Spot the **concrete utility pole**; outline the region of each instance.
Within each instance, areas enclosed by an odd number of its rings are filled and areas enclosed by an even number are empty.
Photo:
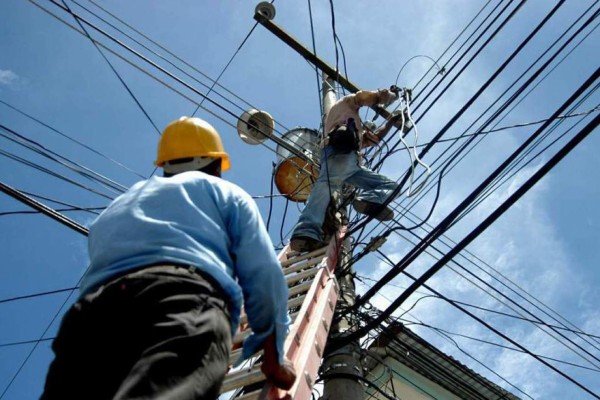
[[[344,399],[349,400],[362,400],[365,396],[364,388],[360,380],[363,376],[359,342],[355,341],[337,350],[329,352],[326,347],[320,374],[324,381],[324,392],[322,400]],[[350,263],[351,255],[351,248],[349,239],[345,239],[335,274],[340,288],[340,296],[336,305],[336,312],[333,320],[337,320],[339,309],[344,310],[354,305],[355,301],[355,288],[352,267]],[[336,94],[334,88],[334,81],[323,74],[323,125],[328,112],[336,101]],[[330,328],[329,339],[343,335],[356,326],[353,315],[346,315]]]

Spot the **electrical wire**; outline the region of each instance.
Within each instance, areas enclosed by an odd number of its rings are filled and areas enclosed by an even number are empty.
[[[0,128],[12,136],[0,133],[0,137],[4,138],[28,149],[44,157],[61,165],[91,181],[99,184],[103,187],[117,194],[123,193],[127,188],[124,186],[62,155],[45,147],[39,143],[28,138],[12,129],[0,124]]]
[[[193,92],[209,101],[212,104],[237,120],[238,118],[235,113],[200,92],[192,86],[141,54],[110,35],[81,16],[76,16],[80,21],[91,27],[109,39],[152,66]],[[110,52],[135,68],[191,102],[198,104],[196,101],[150,73],[131,61],[101,43],[96,41],[99,46]],[[281,147],[303,160],[312,164],[316,163],[304,154],[283,140],[272,135],[268,137],[275,142]],[[81,31],[47,9],[38,4],[35,0],[27,0],[31,3],[77,32],[83,34]],[[219,115],[205,107],[201,107],[207,112],[231,126],[235,128],[235,124],[229,122]],[[46,0],[54,5],[64,10],[64,7],[53,0]],[[265,144],[261,144],[268,148]]]
[[[104,198],[111,200],[115,199],[111,196],[88,186],[77,182],[63,175],[54,172],[38,164],[31,162],[13,154],[0,149],[0,154],[8,158],[33,168],[41,172],[43,172],[58,179],[62,180],[75,186],[79,187]]]
[[[496,219],[551,169],[583,139],[600,124],[600,116],[598,116],[584,128],[550,160],[512,195],[494,212],[456,246],[419,278],[386,309],[379,318],[375,319],[373,323],[344,337],[344,340],[336,340],[336,349],[343,344],[363,335],[363,333],[371,329],[386,318],[417,288],[424,285],[426,280],[430,277],[469,243],[487,226]],[[594,397],[600,399],[600,397],[584,385],[569,376],[544,360],[532,355],[536,359]],[[522,345],[507,337],[476,316],[460,306],[453,304],[453,306],[459,309],[502,337],[523,350],[528,351]],[[578,96],[580,91],[588,85],[590,80],[595,80],[600,74],[599,68],[586,83],[575,92],[573,96]],[[437,294],[437,292],[427,286],[427,288]]]
[[[146,179],[146,177],[115,160],[98,151],[82,142],[77,140],[70,136],[47,124],[27,113],[4,101],[0,99],[0,103],[22,115],[35,122],[45,127],[51,131],[84,148],[99,156],[124,169],[134,174],[143,179]]]
[[[60,289],[49,291],[45,291],[27,295],[16,296],[8,298],[0,299],[0,304],[23,300],[28,299],[40,297],[54,294],[66,292],[71,292],[79,288],[77,287],[71,287],[69,288]]]
[[[67,12],[71,14],[79,26],[92,43],[97,50],[121,83],[150,123],[154,128],[160,136],[161,132],[156,125],[145,109],[124,80],[113,65],[100,48],[92,38],[89,33],[86,29],[82,24],[79,19],[72,11],[68,5],[67,6],[66,0],[61,0]]]
[[[487,121],[480,129],[483,129],[492,122],[495,117],[499,115],[500,110],[506,109],[511,102],[516,98],[517,94],[525,90],[557,56],[562,50],[594,20],[598,13],[596,12],[553,54],[526,82],[522,84],[518,90],[509,99],[505,101],[502,107],[491,117]],[[550,18],[551,12],[546,17],[530,34],[513,53],[484,85],[484,87],[489,84],[518,52],[523,48],[527,41],[531,39],[534,33],[539,30],[544,23]],[[482,92],[481,88],[445,126],[436,136],[430,144],[438,140],[443,134],[458,118]],[[407,171],[398,187],[388,198],[389,199],[383,204],[387,205],[397,194],[409,176]],[[361,228],[373,218],[368,217],[350,230],[350,234]],[[458,151],[454,153],[453,160],[457,157],[460,152],[467,148],[468,144],[471,138]],[[590,7],[579,17],[578,21],[592,8]],[[420,158],[430,149],[426,148],[420,154]],[[554,10],[563,3],[558,2]],[[441,181],[438,181],[438,191],[439,187]]]
[[[94,0],[87,0],[115,20],[155,46],[174,59],[211,82],[213,88],[217,86],[250,108],[258,109],[259,108],[237,95],[213,79],[193,65],[175,54],[167,48],[154,40],[111,12]],[[152,50],[118,28],[98,15],[82,5],[78,3],[77,4],[83,9],[122,34],[126,37],[177,69],[179,71],[183,73],[208,89],[210,87],[192,76],[162,55]],[[212,91],[222,98],[228,101],[233,105],[235,104],[216,91]],[[286,131],[290,129],[282,125],[276,120],[274,122],[282,127]],[[244,107],[237,106],[240,110],[244,110]],[[70,0],[74,2],[75,0]]]
[[[312,11],[311,0],[307,0],[308,4],[309,17],[311,33],[312,45],[313,54],[317,57],[317,53],[315,39],[314,24]],[[321,115],[323,111],[323,108],[321,92],[321,81],[318,68],[314,66],[316,76],[317,90],[319,106],[319,115]],[[323,119],[321,117],[321,122]]]

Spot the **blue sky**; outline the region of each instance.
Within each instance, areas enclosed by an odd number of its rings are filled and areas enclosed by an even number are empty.
[[[158,134],[87,37],[81,36],[26,0],[3,0],[0,7],[0,123],[22,135],[127,187],[152,172]],[[599,255],[598,179],[600,140],[596,131],[467,249],[585,331],[600,335],[599,294],[600,274],[596,266]],[[426,1],[334,2],[337,34],[343,46],[349,78],[361,88],[374,89],[394,83],[402,65],[412,56],[423,55],[437,59],[483,6],[483,1]],[[130,1],[105,0],[100,4],[213,79],[217,77],[253,26],[254,2]],[[239,98],[269,113],[277,120],[279,133],[298,126],[318,129],[320,114],[315,72],[310,65],[261,26],[256,27],[219,82],[238,97],[218,89],[232,104],[213,93],[209,96],[239,116],[248,107]],[[41,215],[4,215],[0,217],[2,264],[0,271],[0,299],[74,287],[87,265],[86,239]],[[430,140],[480,87],[556,2],[530,0],[419,122],[419,144]],[[24,191],[84,207],[104,207],[116,193],[92,183],[0,136],[0,149],[92,186],[105,195],[95,194],[19,163],[3,154],[0,158],[0,181]],[[557,68],[498,125],[503,127],[547,118],[598,66],[599,35],[595,30]],[[584,392],[528,356],[454,336],[461,348],[535,399],[587,398]],[[429,222],[435,225],[536,128],[532,126],[491,133],[442,180],[440,199]],[[217,126],[232,160],[232,169],[224,176],[256,196],[269,195],[274,146],[248,146],[236,136],[235,118],[205,101],[198,115]],[[460,135],[562,31],[593,2],[568,2],[447,133],[446,138]],[[61,306],[72,301],[68,292],[0,304],[0,345],[37,339],[54,336],[60,316],[51,323]],[[51,354],[49,341],[42,341],[24,364],[34,345],[0,346],[0,391],[4,391],[20,366],[25,365],[5,392],[3,399],[33,399],[39,396]],[[110,53],[106,54],[159,130],[181,115],[191,115],[196,105]],[[583,360],[530,324],[482,313],[490,323],[528,347],[533,352],[593,368],[600,363],[585,353]],[[437,299],[425,298],[403,317],[453,332],[501,343],[493,334]],[[447,234],[458,242],[557,150],[564,138],[504,184]],[[428,283],[449,298],[506,312],[506,308],[446,267]],[[307,2],[276,2],[276,22],[310,48],[311,34]],[[317,55],[335,65],[329,1],[312,1]],[[527,398],[429,328],[412,325],[414,330],[471,368],[522,397]],[[302,205],[274,199],[270,230],[274,242],[285,241]],[[357,264],[359,292],[390,268],[372,255]],[[412,88],[433,63],[423,56],[407,63],[397,83]],[[92,36],[162,79],[197,103],[201,98],[92,31]],[[554,364],[595,392],[600,392],[598,372]],[[400,178],[408,166],[407,152],[399,152],[386,160],[382,172],[395,179]],[[371,301],[384,309],[409,281],[398,278]],[[412,246],[401,236],[392,236],[381,250],[396,261]],[[100,156],[13,110],[7,103],[104,155]],[[28,209],[5,195],[0,195],[0,213]],[[429,193],[411,209],[421,218],[427,214],[433,198]],[[409,269],[414,274],[433,264],[432,259],[424,254]],[[203,93],[208,89],[165,63],[161,64]],[[73,19],[47,0],[35,1],[75,25]],[[87,226],[95,217],[91,213],[69,212],[68,216]],[[577,111],[591,110],[598,105],[598,95],[592,95]],[[423,159],[430,163],[448,146],[439,144]],[[256,199],[265,219],[270,211],[268,199]],[[211,83],[187,66],[177,65],[206,85]],[[109,19],[88,0],[77,3]],[[407,310],[421,295],[417,294],[402,307]],[[600,356],[597,348],[583,344],[596,358]],[[75,10],[89,16],[78,4],[67,2]],[[104,157],[115,160],[136,172],[131,172]],[[433,74],[414,90],[417,95]],[[480,275],[485,281],[494,283],[491,277]],[[121,34],[102,24],[113,35]],[[54,208],[64,207],[42,200]],[[414,112],[417,118],[425,107]]]

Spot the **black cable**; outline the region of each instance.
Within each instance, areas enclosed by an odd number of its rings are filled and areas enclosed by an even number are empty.
[[[309,16],[312,44],[312,49],[316,58],[317,55],[316,44],[315,39],[314,24],[312,12],[311,0],[307,0],[308,4]],[[319,76],[319,72],[318,67],[314,66],[316,77],[317,89],[319,105],[319,115],[322,115],[323,111],[323,108],[321,92],[321,80]],[[323,118],[321,118],[320,124],[323,125]]]
[[[344,49],[340,39],[339,38],[339,37],[336,33],[335,35],[335,39],[339,47],[342,54],[342,58],[344,70],[344,76],[346,77],[348,76],[347,69],[346,58]],[[343,87],[342,86],[342,90],[345,95],[347,93],[345,88]]]
[[[516,175],[537,159],[560,140],[562,139],[583,121],[582,119],[576,123],[536,153],[528,160],[522,164],[517,169],[516,164],[500,176],[498,178],[495,183],[492,184],[471,206],[465,210],[461,216],[457,217],[457,220],[452,225],[456,224],[470,212],[493,194],[497,190],[504,185]],[[537,145],[528,150],[528,154],[524,154],[522,158],[514,163],[523,161],[525,156],[532,152],[537,146],[541,145],[541,141]]]
[[[424,157],[436,141],[443,136],[446,132],[471,105],[520,51],[531,38],[542,26],[539,25],[521,44],[513,53],[476,93],[455,115],[440,131],[432,140],[430,146],[422,150],[418,157],[420,160]],[[385,207],[401,192],[403,187],[410,175],[410,168],[404,175],[398,186],[388,197],[388,198],[381,207]],[[523,4],[525,0],[521,0],[521,2],[501,24],[494,32],[490,38],[482,45],[479,51],[481,51],[515,14]],[[364,226],[374,218],[368,217],[348,232],[350,236],[360,227]],[[416,166],[417,162],[416,159],[411,168]],[[386,157],[383,157],[379,164],[383,162]],[[478,52],[471,60],[477,56]],[[564,2],[566,0],[560,0]],[[542,23],[546,21],[545,19]]]
[[[571,332],[579,336],[580,335],[588,336],[594,338],[595,336],[584,332],[565,318],[533,296],[514,282],[504,275],[498,270],[466,249],[465,252],[488,267],[494,272],[493,274],[487,271],[463,254],[460,254],[465,260],[488,276],[492,280],[497,282],[524,301],[540,311],[545,315],[560,324],[563,326],[551,325],[543,322],[532,322],[542,325]],[[545,311],[511,287],[500,280],[497,276],[500,276],[506,280],[533,299],[567,322],[577,330],[570,329],[563,323]],[[506,314],[508,316],[530,322],[534,321],[523,317]],[[451,245],[444,242],[443,238],[448,236],[444,235],[439,239],[442,244],[451,249]],[[442,254],[442,251],[432,246],[432,248]],[[588,342],[585,338],[581,338],[592,346],[595,347],[592,343]],[[486,311],[499,313],[501,312],[485,309]],[[452,241],[448,237],[448,239],[454,246],[457,243]],[[460,266],[460,265],[456,260],[452,260],[452,262]],[[409,239],[402,237],[407,240]],[[433,257],[430,253],[429,255]],[[469,305],[465,303],[464,305]]]
[[[269,208],[267,220],[266,225],[266,230],[269,231],[269,229],[273,208],[273,197],[274,189],[275,171],[275,167],[276,165],[273,161],[272,166],[272,171],[270,183],[270,191],[269,204]]]
[[[334,8],[333,0],[329,0],[330,7],[331,13],[331,24],[333,37],[333,41],[335,52],[335,67],[336,73],[337,75],[335,80],[337,81],[339,78],[339,57],[337,44],[336,39],[337,36],[336,31],[335,15]]]
[[[50,341],[56,339],[53,337],[49,338],[39,338],[41,339],[23,341],[4,343],[0,344],[0,348],[26,344],[38,344],[41,342]]]
[[[82,225],[59,213],[55,210],[37,201],[17,190],[1,182],[0,183],[0,191],[1,191],[19,201],[39,211],[75,231],[86,236],[88,235],[88,229]]]
[[[453,388],[469,393],[475,398],[481,398],[481,393],[472,386],[465,384],[463,375],[457,375],[447,370],[444,366],[435,364],[428,363],[428,368],[423,365],[432,356],[420,352],[415,346],[411,346],[409,343],[401,342],[397,334],[388,327],[382,325],[377,328],[381,335],[386,335],[398,348],[392,345],[386,346],[386,350],[398,356],[399,361],[408,357],[412,360],[412,364],[418,365],[431,375],[438,375],[440,379],[440,383],[448,389]],[[467,352],[459,348],[467,356],[508,384],[531,399],[529,395],[495,371],[479,360]],[[480,375],[478,383],[496,394],[501,398],[506,394],[504,389],[487,380]],[[425,340],[415,335],[414,339],[418,342],[422,342],[428,344]],[[375,317],[364,315],[367,323]],[[389,325],[398,325],[397,321],[391,320]],[[410,331],[401,325],[404,330]],[[406,353],[400,353],[400,351],[406,351]],[[446,358],[446,355],[442,353]]]
[[[45,127],[55,133],[81,146],[99,156],[119,166],[143,179],[147,178],[117,161],[109,157],[87,145],[81,142],[62,132],[51,126],[15,107],[11,105],[0,99],[0,103],[8,107],[22,115],[28,118]]]
[[[560,0],[557,4],[542,20],[517,47],[511,54],[496,70],[490,77],[465,104],[446,124],[434,137],[430,142],[430,145],[425,147],[419,154],[419,159],[423,159],[432,147],[454,124],[471,106],[501,73],[508,66],[554,14],[558,9],[563,4],[565,0]],[[463,72],[466,67],[506,24],[516,13],[520,9],[524,2],[522,1],[517,6],[507,17],[480,48],[463,69],[459,73],[457,77]],[[409,175],[408,170],[399,186],[401,190]],[[417,119],[416,123],[422,118],[431,107],[431,106]],[[433,102],[437,101],[444,92],[442,92]],[[455,77],[448,86],[454,82]],[[414,111],[419,107],[416,107],[412,109]],[[416,165],[413,162],[413,169]]]
[[[465,134],[456,137],[445,139],[439,139],[436,143],[452,142],[467,138],[472,136],[487,135],[491,133],[494,133],[507,130],[535,125],[538,125],[549,120],[547,119],[536,120],[531,122],[515,124],[498,128],[494,128],[486,131],[481,131],[473,133]],[[559,116],[554,119],[556,120],[563,119],[567,119],[590,114],[596,112],[600,112],[600,105],[590,110],[576,113]],[[418,148],[424,147],[430,143],[424,143],[414,146]]]
[[[525,82],[515,92],[482,126],[480,130],[484,129],[499,115],[502,110],[506,109],[511,102],[528,86],[531,84],[565,47],[595,19],[599,13],[597,10],[546,62]],[[430,143],[433,145],[449,128],[467,108],[481,93],[483,88],[490,84],[493,79],[507,65],[509,60],[517,54],[532,37],[549,18],[549,13],[544,19],[520,45],[486,83],[441,130]],[[390,195],[384,204],[385,207],[394,199],[401,190],[409,176],[410,168],[403,178],[397,189]],[[351,229],[349,234],[351,234],[372,220],[372,217],[367,217],[360,223]],[[475,137],[471,137],[467,142],[461,145],[460,149],[455,152],[452,159],[456,158],[460,152],[466,148]],[[422,158],[429,150],[433,146],[428,146],[420,153],[419,158]],[[545,123],[542,129],[538,130],[538,133],[546,127],[548,123]],[[559,2],[553,11],[563,3]],[[555,114],[551,118],[552,120],[559,115]],[[584,14],[590,9],[589,7]],[[529,144],[529,140],[525,143]]]
[[[441,328],[432,326],[428,324],[420,322],[412,322],[413,324],[423,326],[438,332],[444,335],[461,337],[467,339],[492,346],[525,354],[522,350],[509,346],[504,345],[486,340],[463,334],[454,332],[451,332]],[[578,368],[596,372],[600,372],[600,369],[592,368],[581,365],[563,360],[558,359],[551,357],[546,356],[536,353],[537,356],[544,359],[566,365]],[[457,343],[453,341],[457,347],[459,347]]]
[[[489,288],[498,295],[506,299],[516,307],[520,309],[525,313],[537,319],[538,324],[542,324],[546,325],[543,320],[517,302],[463,266],[463,265],[452,259],[450,261],[485,286]],[[492,297],[503,305],[509,308],[513,311],[518,312],[511,306],[505,303],[477,284],[448,265],[450,269],[469,282]],[[560,332],[550,327],[551,330],[588,355],[598,361],[600,361],[600,359]],[[540,326],[536,324],[536,327],[583,359],[596,366],[593,362],[589,360],[574,350],[561,340],[548,332],[543,330]],[[431,248],[443,255],[443,252],[432,244]],[[419,240],[423,239],[413,232],[409,232]],[[450,302],[450,300],[446,298],[443,299]]]
[[[487,25],[455,62],[454,65],[450,66],[440,80],[425,94],[425,91],[434,80],[434,78],[418,93],[413,97],[414,102],[423,95],[426,96],[416,106],[414,111],[419,108],[419,105],[424,103],[449,76],[454,69],[458,67],[459,63],[474,49],[476,45],[508,9],[515,0],[510,0],[500,11]],[[460,69],[445,87],[443,91],[447,90],[454,82],[466,69],[481,52],[491,41],[495,36],[516,13],[524,3],[520,2],[509,14],[474,53],[463,65]],[[454,53],[453,58],[467,42],[476,32],[479,28],[483,26],[501,4],[499,1],[495,8],[489,13],[487,17],[478,27],[462,46]],[[431,102],[430,105],[436,104],[437,99]]]
[[[250,108],[258,109],[258,108],[240,97],[217,82],[191,64],[175,54],[140,31],[103,7],[94,0],[87,0],[108,15],[166,53],[184,65],[215,84],[212,86],[217,86],[243,103]],[[201,82],[166,58],[138,41],[98,15],[74,0],[70,0],[92,15],[122,34],[126,37],[166,62],[198,83],[209,89],[209,86]],[[215,91],[217,95],[239,108],[240,110],[244,110],[244,108],[236,105],[222,95]],[[290,130],[275,120],[278,125],[282,126],[285,131]]]
[[[567,364],[574,364],[544,356],[531,352],[527,349],[498,331],[490,325],[477,317],[473,314],[466,312],[467,315],[473,318],[504,339],[517,346],[519,349],[511,348],[511,350],[518,351],[529,355],[537,359],[549,367],[551,365],[541,361],[543,359],[547,359]],[[450,304],[464,313],[466,310],[459,306],[443,295],[424,283],[423,287],[429,290],[441,299],[445,300]],[[416,281],[417,279],[410,274],[404,271],[403,274]],[[597,371],[597,370],[575,364],[575,366],[586,369]],[[382,253],[379,254],[389,262],[394,263]],[[565,377],[559,370],[551,366],[552,369]],[[457,345],[460,351],[466,354],[461,348]],[[520,392],[525,393],[518,388],[517,388]],[[509,348],[506,345],[501,347]],[[512,387],[517,387],[511,384]],[[571,379],[567,378],[574,383]]]
[[[483,20],[463,42],[453,54],[449,58],[442,67],[442,68],[446,69],[446,67],[480,29],[501,5],[504,0],[495,1],[495,6],[487,15]],[[488,5],[492,1],[488,1],[470,21],[457,36],[438,58],[435,62],[439,62],[441,59],[475,21]],[[434,80],[437,74],[430,79],[430,80],[423,89],[416,93],[412,100],[416,100],[420,93],[424,92]],[[433,67],[433,64],[414,86],[413,89],[416,89]],[[495,20],[488,25],[488,27],[473,41],[475,42],[479,41],[483,35],[491,26]],[[469,50],[466,50],[451,68],[452,69],[465,57]]]
[[[520,316],[496,310],[494,310],[472,304],[471,304],[453,299],[451,301],[464,306],[495,314],[514,319],[522,320],[522,321],[553,328],[566,331],[578,335],[584,335],[593,338],[600,339],[600,335],[596,335],[584,332],[580,330],[575,330],[560,326],[538,321]]]
[[[206,96],[210,95],[213,89],[222,76],[226,71],[232,62],[254,31],[258,24],[256,21],[253,26],[242,42],[238,47],[225,66],[217,77],[213,82],[213,83],[206,94]],[[200,108],[206,98],[205,96],[201,101],[196,107],[196,108],[192,114],[192,117],[194,117],[196,113]],[[275,1],[271,0],[271,4]]]
[[[39,340],[35,342],[34,346],[31,349],[26,357],[22,362],[17,370],[8,383],[3,391],[0,395],[0,399],[2,399],[14,382],[17,377],[21,372],[24,367],[33,354],[33,353],[41,342],[48,331],[60,314],[61,310],[62,310],[69,300],[73,291],[64,301],[56,313],[48,324],[46,328],[40,336]]]
[[[514,84],[504,91],[493,104],[486,109],[485,113],[491,109],[510,89],[515,84],[523,77],[524,77],[527,72],[532,69],[534,64],[541,60],[544,55],[549,52],[550,49],[559,42],[559,40],[565,36],[567,32],[577,24],[592,8],[591,5],[587,10],[586,9],[572,25],[556,40],[554,42],[542,55],[538,57],[534,63],[523,73],[516,79]],[[540,74],[541,74],[542,70],[549,65],[548,61],[544,66],[542,66],[526,84],[522,85],[518,91],[513,94],[513,97],[515,100],[519,93],[523,91],[528,85],[528,83],[532,83],[532,78]],[[572,36],[565,45],[560,48],[552,57],[550,61],[557,56],[565,47],[570,41],[574,39],[577,34],[589,23],[593,20],[594,16],[592,16],[581,29]],[[454,145],[452,145],[439,156],[431,163],[432,167],[447,151]],[[540,82],[546,78],[550,72],[554,70],[565,59],[563,58],[557,65],[552,68],[552,70],[545,75]],[[475,125],[475,124],[481,117],[474,122],[465,130],[463,134],[464,134]],[[480,130],[485,128],[491,122],[492,118],[490,118],[487,123],[480,127]],[[460,158],[459,161],[463,159],[466,155],[471,152],[475,145]],[[423,198],[431,189],[423,192],[420,198]],[[527,96],[531,93],[532,88],[519,102],[520,103]],[[504,103],[501,109],[505,109],[508,105],[509,101]],[[500,111],[496,111],[495,115],[499,115]],[[581,41],[575,46],[575,48],[581,44]],[[590,33],[589,33],[582,40],[583,41]],[[453,153],[455,156],[458,150]],[[513,110],[516,105],[511,108]],[[569,53],[573,51],[573,48]],[[481,138],[478,143],[481,142]],[[413,205],[414,203],[417,201],[413,201]],[[540,84],[538,83],[536,86]]]
[[[0,150],[0,154],[8,158],[21,163],[28,166],[64,181],[89,191],[102,197],[112,200],[113,198],[109,195],[94,189],[86,185],[77,182],[61,174],[52,171],[40,165],[24,159],[9,152],[3,151],[5,150]]]
[[[434,66],[439,69],[437,74],[441,75],[445,74],[445,68],[443,67],[439,67],[439,66],[436,60],[429,56],[419,54],[421,55],[415,55],[410,58],[403,64],[398,73],[395,81],[395,85],[398,85],[398,81],[402,71],[410,61],[421,57],[426,58],[432,61]]]
[[[388,273],[372,291],[365,295],[367,299],[395,276],[403,266],[407,265],[413,260],[431,243],[445,231],[447,226],[476,198],[481,191],[523,151],[549,124],[548,122],[541,127],[516,150],[491,174],[458,206],[441,222],[428,234],[424,240],[404,257],[402,261],[397,264],[398,268]],[[504,202],[502,206],[489,216],[485,221],[491,220],[493,216],[498,216],[502,213],[504,208],[518,199],[517,194],[521,195],[538,179],[545,173],[547,168],[558,162],[558,156],[563,155],[565,150],[571,148],[572,144],[564,147],[562,151],[558,153],[524,184]],[[600,77],[600,67],[582,84],[564,104],[557,109],[551,119],[560,114],[596,80]],[[590,124],[579,133],[585,132],[589,133],[591,126]],[[482,223],[482,224],[471,233],[486,226]],[[599,117],[597,116],[594,121]]]
[[[79,19],[79,17],[75,15],[67,4],[65,0],[61,0],[64,5],[66,11],[71,14],[79,26],[90,40],[99,53],[109,66],[118,79],[123,85],[126,90],[130,95],[134,101],[151,124],[155,129],[160,136],[161,132],[140,102],[112,64],[104,54],[100,48],[92,38],[89,33],[82,24]]]
[[[0,300],[0,304],[5,303],[16,301],[20,300],[33,298],[40,297],[53,294],[61,293],[78,289],[78,287],[72,287],[70,288],[60,289],[49,291],[42,292],[26,295],[17,296],[9,298],[1,299]]]
[[[238,118],[235,113],[203,94],[192,86],[154,62],[131,48],[77,14],[75,14],[79,20],[89,26],[109,39],[152,66],[196,94],[204,98],[221,110],[233,117],[237,120]],[[96,42],[100,46],[123,60],[142,72],[146,74],[190,101],[196,103],[190,97],[175,89],[156,77],[149,73],[139,66],[100,43]],[[274,136],[269,137],[280,146],[302,159],[312,164],[312,161],[303,153],[291,146],[286,142]],[[38,4],[33,0],[28,0],[29,2],[76,31],[76,32],[81,33],[78,29],[43,7]],[[212,111],[205,108],[204,109],[209,113],[229,124],[233,125]],[[66,9],[54,0],[46,0],[61,9],[66,11]]]
[[[419,287],[424,286],[425,282],[492,223],[511,206],[574,148],[578,144],[600,124],[600,116],[597,116],[572,139],[500,206],[459,243],[420,277],[405,291],[372,323],[346,336],[342,339],[335,340],[335,348],[339,348],[345,344],[358,339],[375,326],[379,325],[383,320],[391,315],[396,308],[400,305]],[[506,336],[467,310],[454,303],[454,306],[484,325],[513,344],[527,352],[539,361],[594,397],[600,399],[600,397],[583,385],[547,362],[532,354],[524,347]],[[600,68],[590,77],[596,79],[600,74]],[[429,290],[439,295],[439,293],[427,286]]]
[[[283,231],[287,214],[289,203],[289,201],[286,197],[286,200],[283,214],[282,221],[280,227],[280,243],[284,244],[284,238]]]
[[[91,210],[101,210],[107,208],[105,207],[82,207],[69,203],[68,203],[47,197],[34,193],[26,191],[20,191],[23,193],[27,195],[35,198],[44,200],[57,204],[65,206],[70,207],[73,209],[78,209],[82,211]]]
[[[123,193],[127,188],[120,184],[60,154],[47,148],[39,143],[24,136],[0,123],[0,129],[15,137],[0,133],[0,136],[32,151],[69,169],[74,172],[118,194]]]
[[[101,214],[94,210],[102,210],[106,208],[104,207],[88,208],[72,207],[71,208],[55,209],[55,211],[59,212],[82,211],[91,213],[97,215]],[[35,211],[29,210],[31,211],[12,211],[0,212],[0,216],[21,215],[34,214],[38,214],[42,212],[38,211]]]

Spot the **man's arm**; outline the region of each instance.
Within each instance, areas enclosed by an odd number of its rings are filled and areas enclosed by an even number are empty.
[[[394,101],[398,99],[398,95],[395,93],[387,89],[380,89],[376,91],[359,91],[354,94],[355,103],[358,107],[367,106],[371,106],[379,104],[387,105]]]
[[[283,346],[290,320],[287,311],[288,292],[287,283],[285,279],[271,241],[265,228],[255,203],[246,193],[239,199],[236,207],[232,210],[228,225],[232,240],[231,251],[235,257],[234,273],[242,289],[244,300],[244,306],[253,334],[244,343],[243,358],[247,358],[261,349],[269,336],[274,335],[279,363],[283,365]]]
[[[368,130],[364,129],[363,142],[362,147],[370,147],[378,144],[387,134],[398,122],[402,118],[403,114],[403,110],[398,110],[391,113],[390,117],[385,123],[385,124],[379,127],[372,132]],[[409,121],[405,120],[403,124],[405,124]]]

